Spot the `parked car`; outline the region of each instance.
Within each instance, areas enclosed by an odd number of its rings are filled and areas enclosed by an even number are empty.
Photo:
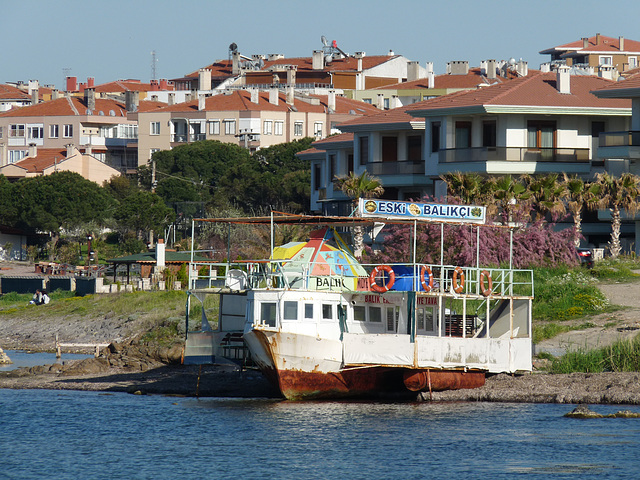
[[[581,265],[586,267],[590,269],[593,268],[593,253],[591,249],[585,248],[577,248],[577,254],[580,260]]]

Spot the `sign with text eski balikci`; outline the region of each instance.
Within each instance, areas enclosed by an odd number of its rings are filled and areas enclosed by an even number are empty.
[[[465,222],[480,223],[485,223],[485,207],[481,206],[453,205],[399,201],[393,200],[367,199],[359,198],[359,209],[361,217],[380,217],[404,219],[412,219],[426,221]]]

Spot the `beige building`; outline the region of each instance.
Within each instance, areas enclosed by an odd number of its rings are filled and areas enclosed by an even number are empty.
[[[69,144],[66,149],[39,149],[35,146],[31,146],[27,157],[17,162],[0,167],[0,173],[12,181],[27,177],[32,177],[51,174],[58,171],[69,171],[77,173],[87,179],[102,185],[103,181],[108,181],[111,177],[120,175],[120,171],[87,154],[83,154],[74,146]]]
[[[292,89],[283,94],[277,87],[262,92],[256,88],[248,90],[231,90],[209,97],[202,96],[189,102],[171,105],[154,110],[130,114],[130,118],[138,119],[138,155],[139,165],[146,165],[155,151],[166,150],[184,144],[204,140],[213,140],[240,145],[253,151],[276,144],[289,142],[306,137],[323,138],[336,131],[333,126],[346,120],[379,111],[375,106],[338,96],[331,92],[327,95],[296,95]]]

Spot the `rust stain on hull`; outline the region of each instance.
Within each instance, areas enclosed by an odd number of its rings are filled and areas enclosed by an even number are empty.
[[[485,382],[485,372],[469,371],[425,370],[405,370],[403,376],[404,384],[408,390],[415,392],[425,391],[439,391],[477,388],[483,386]]]

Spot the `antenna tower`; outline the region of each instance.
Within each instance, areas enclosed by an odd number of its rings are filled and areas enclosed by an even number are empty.
[[[151,79],[156,80],[157,78],[157,74],[156,69],[157,61],[156,52],[154,49],[151,53],[152,60],[151,61]]]

